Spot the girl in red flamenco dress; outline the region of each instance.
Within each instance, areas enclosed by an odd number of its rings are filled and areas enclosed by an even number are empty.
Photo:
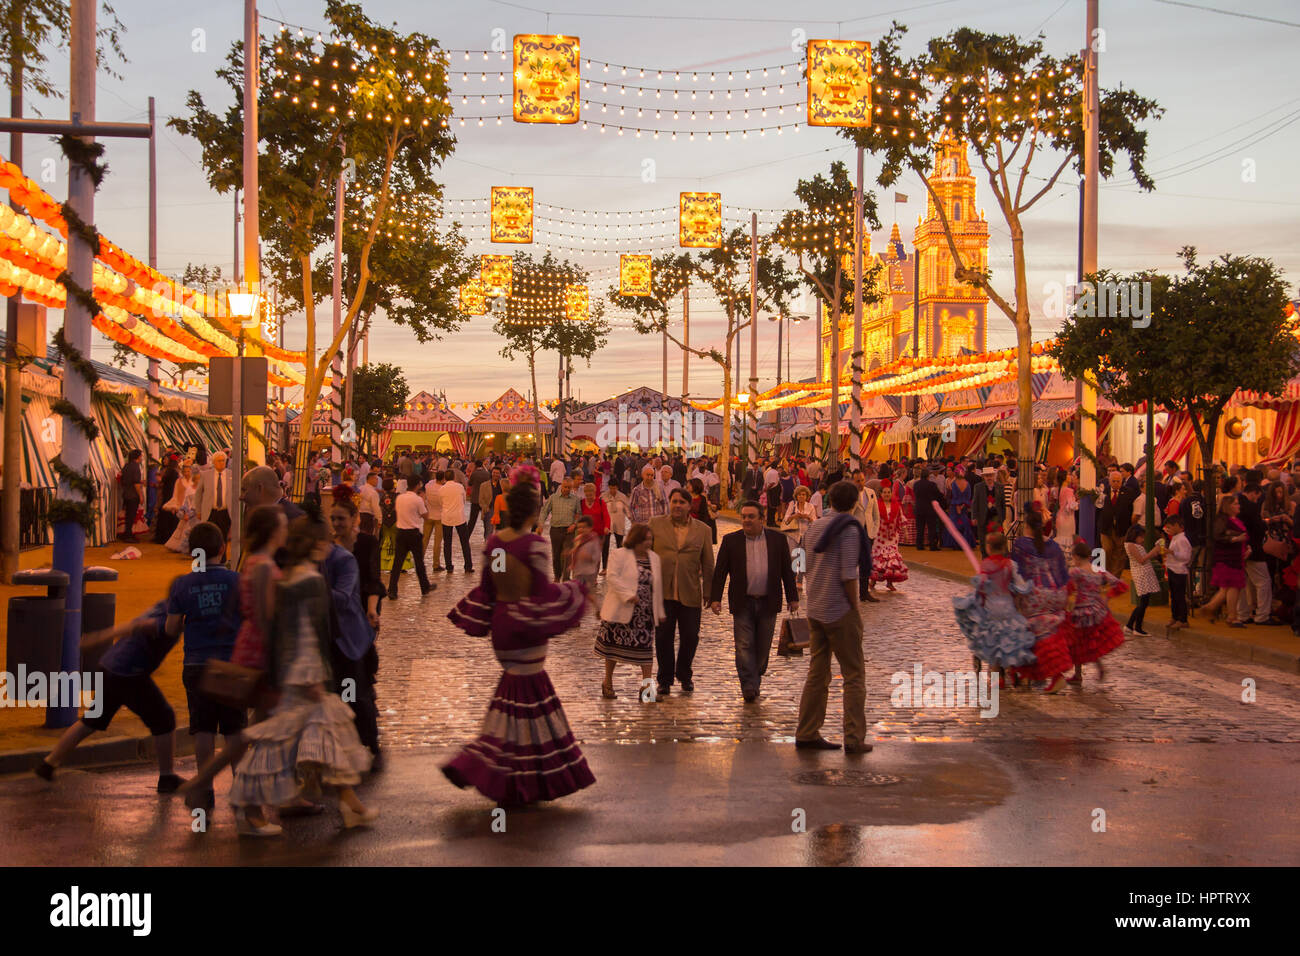
[[[1125,642],[1122,628],[1111,612],[1107,598],[1127,593],[1128,585],[1108,572],[1094,570],[1091,562],[1092,554],[1085,541],[1076,543],[1072,552],[1073,564],[1069,572],[1069,624],[1068,641],[1075,669],[1068,682],[1074,684],[1082,683],[1082,664],[1093,662],[1097,663],[1099,680],[1105,678],[1101,658]]]

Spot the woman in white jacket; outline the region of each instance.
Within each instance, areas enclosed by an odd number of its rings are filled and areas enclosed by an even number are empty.
[[[663,602],[663,584],[660,558],[653,550],[653,536],[647,524],[633,524],[622,546],[610,554],[605,594],[600,611],[600,627],[595,646],[596,654],[605,660],[605,674],[601,696],[614,700],[613,673],[616,662],[623,662],[640,665],[642,674],[640,698],[644,702],[654,702],[655,694],[651,674],[654,657],[655,628],[665,617]]]

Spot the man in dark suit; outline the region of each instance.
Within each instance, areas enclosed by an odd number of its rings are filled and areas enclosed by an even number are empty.
[[[1133,499],[1125,500],[1121,472],[1112,470],[1109,475],[1109,484],[1100,500],[1096,520],[1096,529],[1100,539],[1100,543],[1106,554],[1106,568],[1113,574],[1118,575],[1124,566],[1124,536],[1131,521]]]
[[[782,589],[792,612],[798,612],[798,597],[788,539],[783,533],[764,527],[762,511],[755,500],[745,500],[740,507],[742,529],[724,536],[716,559],[712,581],[710,608],[716,614],[720,613],[723,589],[729,574],[728,604],[733,620],[737,670],[745,703],[751,703],[759,697],[761,678],[766,672],[776,620],[781,608]]]
[[[1127,533],[1128,528],[1133,522],[1133,507],[1137,499],[1143,492],[1143,486],[1135,476],[1135,467],[1131,464],[1125,463],[1120,466],[1121,481],[1120,498],[1126,509],[1122,513],[1122,527],[1117,525],[1117,530],[1121,538]]]
[[[987,557],[985,539],[990,522],[996,522],[1000,529],[1001,523],[1001,498],[995,491],[995,469],[987,467],[982,470],[978,480],[970,481],[973,491],[972,514],[980,549],[981,557]]]
[[[927,471],[914,483],[913,492],[916,504],[916,525],[917,531],[916,544],[917,550],[924,550],[927,531],[930,535],[930,551],[940,551],[940,520],[933,507],[933,501],[943,505],[943,495],[931,477],[931,472]]]

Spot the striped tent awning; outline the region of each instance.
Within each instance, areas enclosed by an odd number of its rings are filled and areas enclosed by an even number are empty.
[[[1278,412],[1266,457],[1257,463],[1256,467],[1270,467],[1282,465],[1291,461],[1300,451],[1300,402],[1294,402]]]

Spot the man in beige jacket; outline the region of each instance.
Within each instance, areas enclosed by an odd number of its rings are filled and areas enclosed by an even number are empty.
[[[658,668],[657,680],[659,696],[668,695],[675,677],[680,683],[683,691],[689,693],[694,690],[692,666],[699,640],[702,608],[711,587],[714,565],[712,535],[706,525],[690,516],[691,497],[679,487],[669,495],[669,516],[652,518],[649,522],[655,553],[659,555],[662,567],[665,620],[657,627],[655,639]],[[680,628],[680,648],[674,652],[675,634]]]

